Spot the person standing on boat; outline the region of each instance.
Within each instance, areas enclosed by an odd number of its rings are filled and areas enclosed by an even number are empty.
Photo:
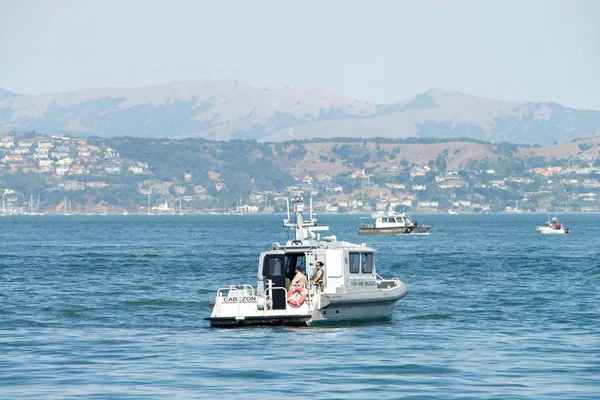
[[[294,277],[291,283],[291,286],[299,286],[303,287],[306,285],[307,279],[300,268],[301,267],[296,267],[295,272],[296,272]]]
[[[322,287],[323,279],[324,271],[323,273],[323,268],[324,264],[320,261],[319,260],[316,264],[317,268],[313,276],[312,283],[319,286],[320,287]]]

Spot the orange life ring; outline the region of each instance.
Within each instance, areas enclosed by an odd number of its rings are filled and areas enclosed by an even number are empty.
[[[293,286],[289,288],[287,295],[287,300],[290,305],[294,307],[299,307],[304,303],[306,299],[307,293],[304,287],[298,286]]]

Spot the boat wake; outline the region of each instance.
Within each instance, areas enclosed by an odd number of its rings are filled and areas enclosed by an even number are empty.
[[[158,254],[148,253],[133,253],[135,254],[131,254],[130,257],[135,258],[158,258],[162,257]]]

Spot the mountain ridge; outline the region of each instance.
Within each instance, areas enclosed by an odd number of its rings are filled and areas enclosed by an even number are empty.
[[[360,101],[321,89],[303,90],[287,87],[275,89],[258,88],[236,80],[200,80],[130,88],[92,88],[68,92],[31,95],[20,95],[0,89],[0,130],[35,130],[45,133],[63,133],[80,136],[128,136],[166,138],[201,137],[214,140],[253,139],[260,141],[280,141],[321,137],[379,137],[396,138],[419,137],[466,137],[493,142],[509,141],[515,143],[544,145],[569,142],[575,138],[600,136],[600,111],[570,109],[555,103],[503,101],[435,88],[391,104]]]

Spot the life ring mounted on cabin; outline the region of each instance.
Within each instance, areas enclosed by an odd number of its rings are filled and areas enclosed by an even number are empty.
[[[290,305],[294,307],[298,307],[302,305],[306,301],[307,293],[304,287],[298,286],[293,286],[289,288],[287,295],[287,300]]]

